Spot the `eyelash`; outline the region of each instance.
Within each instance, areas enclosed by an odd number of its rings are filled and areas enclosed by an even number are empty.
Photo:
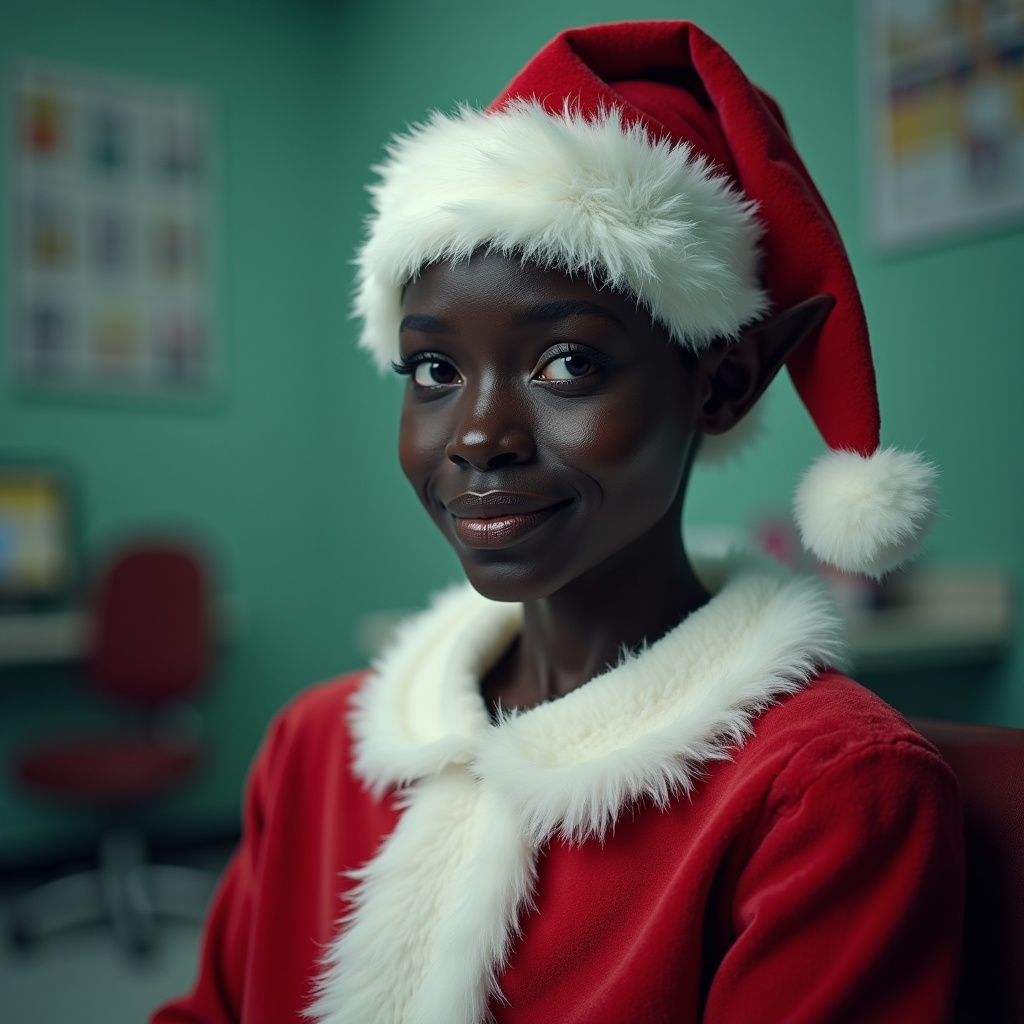
[[[548,357],[542,365],[542,370],[558,359],[580,354],[590,360],[596,372],[601,372],[611,367],[612,361],[607,355],[588,346],[573,342],[563,342],[555,345],[548,353]],[[556,382],[552,381],[547,383],[565,384],[573,381],[564,381]],[[575,378],[580,381],[586,378]]]
[[[391,362],[392,370],[397,374],[403,376],[411,376],[421,363],[431,361],[450,362],[438,353],[424,352],[410,356],[400,355],[399,359]]]
[[[542,370],[557,359],[580,354],[591,360],[597,373],[607,369],[613,361],[605,354],[580,344],[572,342],[564,342],[554,345],[540,369]],[[391,363],[392,370],[400,376],[411,377],[421,364],[431,362],[443,362],[454,366],[450,359],[437,352],[425,351],[410,355],[402,355]],[[574,380],[548,381],[544,383],[558,387],[571,386],[575,381]],[[576,380],[586,379],[582,377]]]

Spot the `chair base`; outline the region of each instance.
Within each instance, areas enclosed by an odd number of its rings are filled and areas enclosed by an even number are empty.
[[[15,947],[27,951],[47,937],[69,929],[106,922],[112,925],[118,946],[133,956],[144,957],[157,947],[157,921],[161,918],[174,918],[195,922],[202,922],[216,882],[214,875],[196,869],[178,866],[149,864],[145,858],[145,845],[140,835],[132,831],[116,830],[106,834],[100,842],[98,869],[61,877],[28,891],[15,899],[8,911],[8,938]]]

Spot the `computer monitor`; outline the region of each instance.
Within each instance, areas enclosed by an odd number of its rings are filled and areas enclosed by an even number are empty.
[[[71,596],[75,575],[75,558],[70,490],[66,478],[57,471],[44,468],[0,464],[0,607],[28,610],[63,603]]]

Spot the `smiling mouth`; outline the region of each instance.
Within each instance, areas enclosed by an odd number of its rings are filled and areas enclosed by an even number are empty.
[[[553,501],[539,496],[504,492],[490,492],[482,494],[468,492],[457,496],[446,504],[446,509],[452,517],[455,535],[468,548],[501,548],[513,545],[536,531],[571,503],[571,499]]]

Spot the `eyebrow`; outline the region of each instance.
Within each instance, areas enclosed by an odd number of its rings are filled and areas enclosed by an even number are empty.
[[[451,333],[453,329],[450,324],[439,318],[426,314],[409,314],[403,318],[400,324],[400,330],[412,330],[427,333]]]
[[[556,322],[576,316],[596,316],[604,319],[623,331],[628,330],[621,318],[609,309],[599,304],[580,299],[565,299],[547,302],[526,310],[514,318],[513,325],[518,328]],[[400,330],[411,330],[426,333],[452,333],[454,329],[447,321],[429,314],[412,313],[406,316],[401,321]]]
[[[595,316],[605,319],[621,330],[626,331],[625,323],[611,310],[599,304],[584,300],[566,299],[548,302],[527,310],[515,318],[515,326],[522,327],[554,322],[582,315]]]

